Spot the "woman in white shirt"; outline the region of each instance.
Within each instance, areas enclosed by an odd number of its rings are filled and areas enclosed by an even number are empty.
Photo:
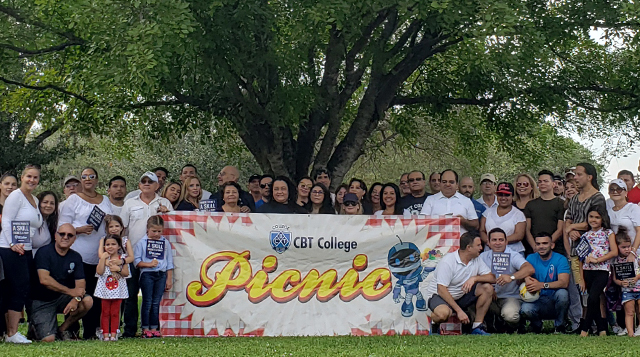
[[[525,247],[522,243],[525,234],[526,224],[526,218],[523,213],[512,204],[514,192],[514,187],[509,183],[503,182],[498,185],[496,192],[498,205],[487,209],[480,220],[480,233],[483,243],[487,245],[488,239],[488,232],[497,227],[501,228],[507,234],[508,247],[517,252],[524,254]],[[489,250],[488,245],[484,250]]]
[[[640,207],[633,203],[627,202],[627,187],[624,181],[620,179],[614,179],[609,185],[608,191],[610,198],[613,202],[613,206],[607,207],[608,214],[610,218],[611,228],[617,234],[618,230],[621,226],[625,227],[632,242],[631,254],[629,256],[629,261],[634,261],[637,256],[637,252],[640,245],[640,239],[636,240],[636,236],[640,233]]]
[[[2,259],[5,277],[3,292],[3,303],[6,309],[7,333],[5,342],[24,344],[32,342],[18,332],[18,325],[29,294],[30,282],[30,271],[35,271],[32,251],[32,241],[35,233],[42,224],[42,217],[38,207],[38,199],[32,194],[39,184],[40,174],[40,167],[36,165],[27,165],[23,171],[21,178],[21,184],[19,189],[12,192],[7,198],[3,207],[2,226],[2,232],[0,232],[0,255]],[[25,230],[25,234],[18,238],[12,234],[14,222],[22,222],[21,227]]]
[[[72,224],[76,229],[77,238],[72,247],[76,251],[82,256],[86,285],[86,293],[93,296],[97,283],[96,270],[99,260],[98,254],[100,238],[104,235],[105,229],[104,217],[112,213],[112,206],[108,198],[96,192],[98,181],[98,172],[92,168],[85,168],[81,174],[81,180],[82,192],[69,196],[61,210],[58,226],[68,223]],[[94,297],[94,305],[83,318],[84,333],[83,338],[87,339],[95,336],[96,330],[99,326],[100,320],[101,300]],[[89,217],[96,207],[104,213],[102,221],[97,229],[88,221]]]

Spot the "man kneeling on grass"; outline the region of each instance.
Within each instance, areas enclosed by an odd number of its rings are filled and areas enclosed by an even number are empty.
[[[470,319],[465,311],[475,303],[475,317],[472,327],[471,333],[478,335],[489,335],[486,331],[483,321],[491,303],[494,290],[491,284],[495,283],[496,279],[487,265],[478,258],[482,250],[482,243],[478,232],[465,232],[460,239],[460,250],[445,255],[439,263],[433,273],[434,275],[427,288],[426,297],[429,308],[432,312],[431,317],[434,324],[446,322],[451,316],[455,312],[459,320],[464,324],[470,324]]]
[[[518,326],[520,319],[521,300],[519,294],[519,290],[518,281],[530,276],[535,273],[533,266],[525,260],[523,255],[510,248],[505,231],[500,228],[494,228],[488,234],[488,247],[491,249],[484,252],[480,255],[480,259],[489,267],[494,266],[493,270],[497,276],[493,300],[490,306],[490,310],[495,318],[494,328],[499,331],[514,332]]]
[[[92,306],[93,302],[92,298],[85,294],[86,285],[81,255],[70,248],[76,239],[76,232],[72,224],[63,224],[55,234],[55,243],[46,246],[39,249],[35,258],[35,262],[40,283],[36,288],[32,305],[31,328],[37,339],[46,342],[52,342],[57,338],[61,340],[70,340],[71,336],[67,329],[85,315]],[[65,322],[58,328],[57,319],[58,312],[65,315]]]

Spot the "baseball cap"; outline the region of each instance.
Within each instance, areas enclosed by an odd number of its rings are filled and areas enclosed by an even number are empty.
[[[486,173],[482,175],[480,179],[480,183],[484,182],[482,181],[488,180],[494,183],[497,183],[497,179],[496,178],[493,174],[489,173]]]
[[[73,175],[70,175],[66,177],[63,182],[63,186],[64,186],[70,181],[75,181],[80,182],[80,181],[77,177]]]
[[[609,187],[610,186],[614,184],[618,186],[626,191],[627,190],[627,186],[625,182],[621,179],[614,179],[609,183]]]
[[[562,177],[558,175],[554,175],[553,178],[554,181],[564,181]]]
[[[158,178],[156,174],[152,172],[148,171],[147,171],[140,177],[140,181],[141,181],[146,177],[150,179],[152,181],[157,183],[158,182]]]
[[[250,176],[248,180],[249,183],[255,180],[261,180],[262,176],[263,175],[254,174]]]
[[[514,189],[513,185],[507,182],[501,182],[498,186],[496,193],[507,194],[513,195],[514,193]]]
[[[358,203],[359,201],[357,195],[353,193],[347,193],[344,195],[343,202],[343,203],[350,202],[354,202]]]

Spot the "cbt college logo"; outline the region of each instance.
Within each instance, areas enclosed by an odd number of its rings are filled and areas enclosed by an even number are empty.
[[[275,225],[271,228],[273,229],[270,233],[270,243],[272,247],[277,253],[281,254],[288,249],[291,244],[291,240],[292,235],[290,231],[288,231],[289,227],[284,225]]]

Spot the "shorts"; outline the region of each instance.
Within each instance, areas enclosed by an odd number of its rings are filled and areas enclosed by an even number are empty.
[[[629,292],[622,292],[622,304],[623,304],[628,301],[633,301],[640,300],[640,292],[635,292],[631,291]]]
[[[477,298],[475,291],[477,284],[474,284],[470,291],[455,301],[462,310],[466,309],[476,302]],[[441,305],[446,305],[450,308],[449,304],[440,296],[438,294],[434,294],[428,301],[428,306],[431,311],[435,311],[436,308]]]
[[[41,340],[48,336],[55,335],[58,329],[57,314],[61,314],[69,303],[74,298],[68,295],[60,295],[57,299],[50,301],[33,300],[31,310],[30,323],[33,327],[35,334],[37,340]]]

